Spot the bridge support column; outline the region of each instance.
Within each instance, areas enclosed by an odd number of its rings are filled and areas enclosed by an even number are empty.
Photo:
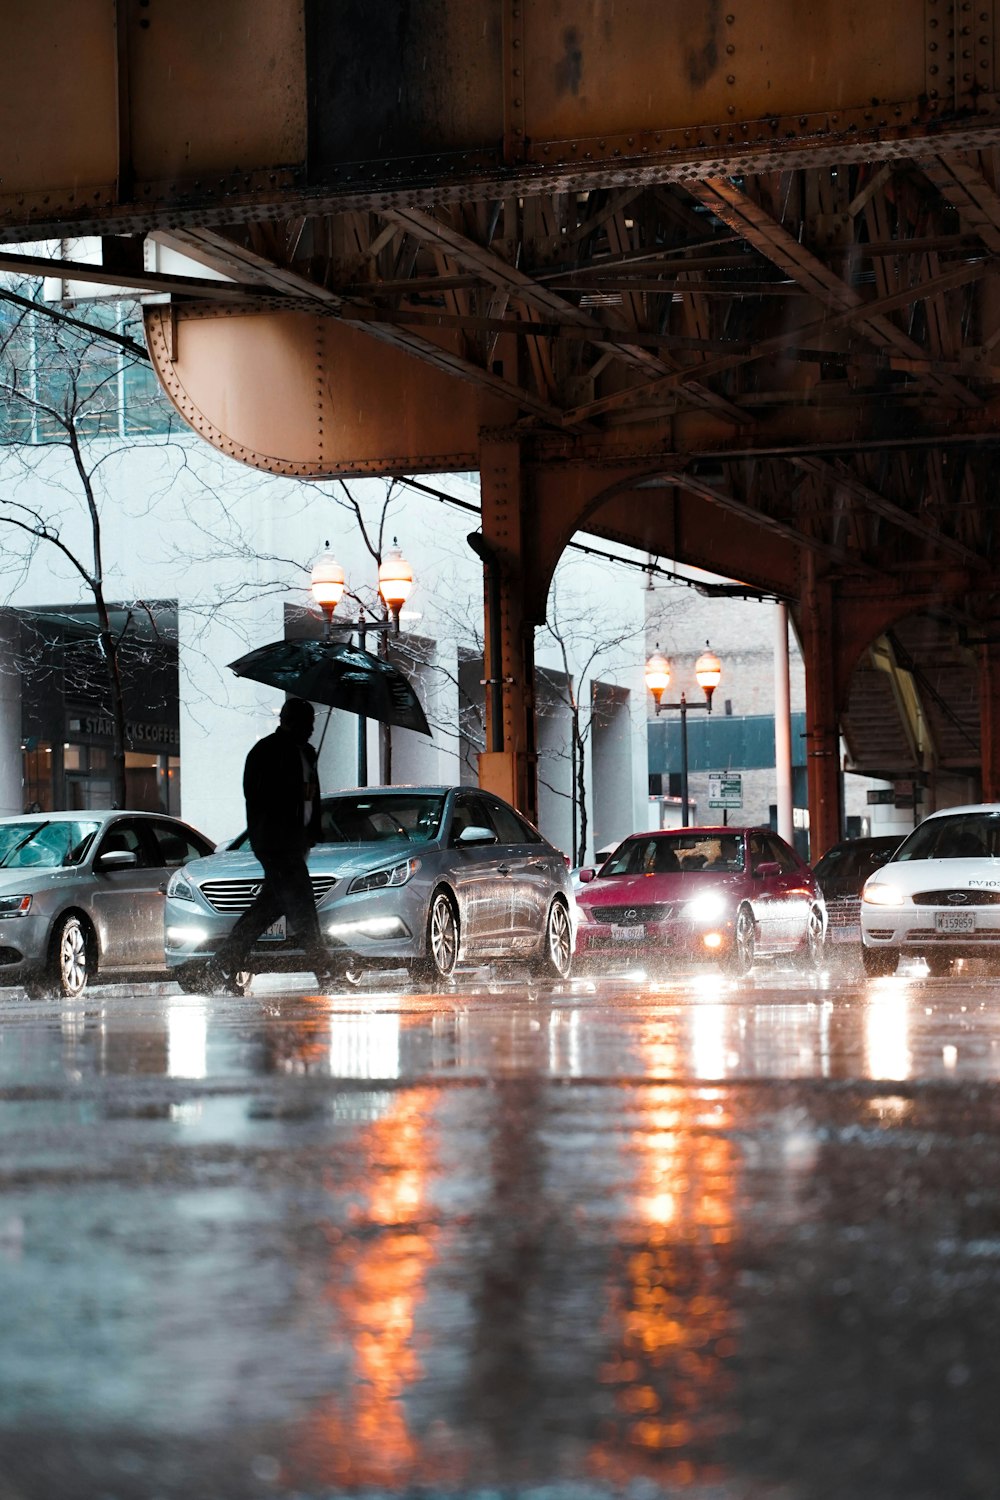
[[[528,609],[525,547],[532,545],[525,533],[525,493],[527,480],[518,439],[506,435],[482,440],[480,464],[485,593],[486,750],[479,757],[479,784],[512,802],[532,821],[537,821],[537,762],[534,693],[534,628],[537,609]]]
[[[815,557],[810,554],[805,561],[806,576],[800,615],[805,672],[806,708],[807,779],[810,817],[810,858],[814,861],[842,837],[842,792],[839,747],[839,705],[836,687],[836,640],[832,586],[818,571]]]
[[[980,647],[979,668],[980,724],[982,779],[981,797],[986,801],[1000,801],[1000,644],[986,643]]]

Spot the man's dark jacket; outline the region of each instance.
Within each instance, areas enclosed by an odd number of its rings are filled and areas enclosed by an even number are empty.
[[[319,787],[316,772],[317,753],[310,743],[302,745],[286,730],[280,729],[257,742],[247,755],[243,782],[250,844],[256,854],[278,856],[294,853],[305,853],[320,837]],[[310,824],[304,824],[304,786],[303,755],[310,767],[315,787]]]

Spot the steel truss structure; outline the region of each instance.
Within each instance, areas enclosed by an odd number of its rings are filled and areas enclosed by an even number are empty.
[[[343,0],[338,4],[179,0],[67,0],[16,20],[1,67],[7,146],[0,190],[1,267],[133,287],[152,294],[146,317],[150,356],[164,387],[193,429],[232,457],[270,472],[312,475],[482,470],[488,677],[503,688],[489,699],[483,782],[535,810],[531,641],[560,551],[578,529],[723,573],[791,604],[805,655],[813,852],[839,837],[839,734],[859,770],[922,780],[972,776],[987,797],[1000,796],[996,460],[1000,434],[1000,125],[997,0],[840,0],[804,6],[797,0],[633,0],[570,18],[546,0]],[[99,235],[101,267],[24,251],[26,240]]]

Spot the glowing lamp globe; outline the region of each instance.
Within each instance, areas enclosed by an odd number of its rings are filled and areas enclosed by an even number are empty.
[[[698,659],[695,666],[695,673],[696,679],[704,691],[710,708],[713,694],[720,682],[722,673],[722,666],[721,661],[706,641],[706,649]]]
[[[413,586],[413,576],[411,567],[404,558],[399,548],[395,546],[386,554],[379,566],[379,592],[388,609],[394,614],[398,613],[408,598]]]
[[[658,704],[669,685],[671,678],[670,662],[659,650],[658,645],[656,650],[647,661],[645,671],[645,682],[648,689]]]
[[[326,550],[317,560],[312,569],[310,587],[316,604],[330,617],[341,601],[345,591],[345,571],[330,551]]]

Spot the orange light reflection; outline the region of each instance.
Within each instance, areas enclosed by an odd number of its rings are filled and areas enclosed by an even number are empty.
[[[621,1486],[644,1477],[681,1488],[719,1482],[725,1473],[714,1457],[729,1379],[725,1365],[736,1351],[736,1330],[729,1288],[731,1273],[727,1250],[732,1240],[739,1160],[728,1133],[732,1123],[727,1089],[711,1090],[711,1110],[706,1110],[706,1090],[667,1082],[643,1092],[635,1102],[642,1115],[630,1133],[633,1224],[622,1224],[622,1263],[610,1289],[610,1326],[616,1327],[618,1347],[603,1366],[599,1378],[614,1390],[615,1419],[608,1421],[588,1457],[589,1471],[606,1483]],[[651,1025],[643,1042],[648,1076],[683,1078],[691,1075],[690,1055],[678,1036]]]

